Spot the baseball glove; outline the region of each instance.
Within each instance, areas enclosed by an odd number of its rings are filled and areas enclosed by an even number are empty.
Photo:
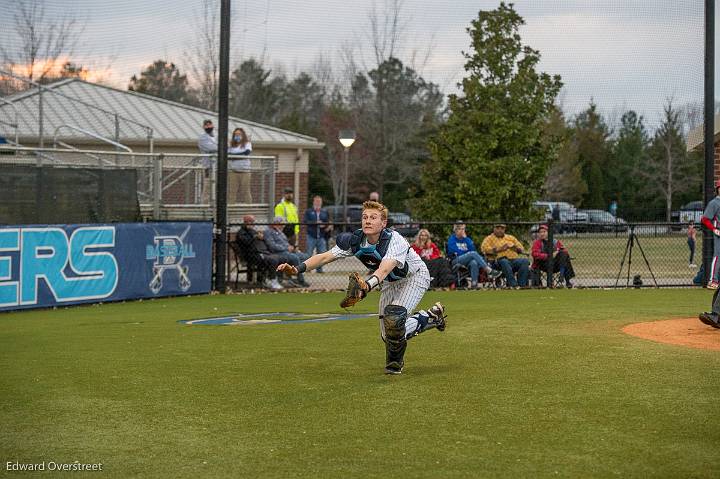
[[[354,272],[349,275],[349,281],[345,298],[341,301],[340,306],[344,308],[353,306],[367,295],[369,287],[364,279],[356,272]]]

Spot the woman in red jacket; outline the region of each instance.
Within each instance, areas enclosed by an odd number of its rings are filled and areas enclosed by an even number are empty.
[[[455,277],[448,261],[442,257],[442,253],[436,244],[431,239],[430,232],[426,229],[420,229],[415,240],[411,246],[414,251],[421,257],[426,264],[432,278],[431,287],[452,287],[455,283]]]
[[[424,260],[429,261],[441,257],[442,255],[437,245],[431,240],[429,231],[426,229],[420,229],[413,244],[411,246],[416,253]]]

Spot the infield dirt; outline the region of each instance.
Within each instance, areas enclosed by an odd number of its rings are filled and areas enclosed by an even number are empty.
[[[622,332],[638,337],[658,342],[680,345],[701,349],[715,350],[720,351],[720,330],[704,324],[697,318],[682,318],[669,320],[635,323],[624,327]]]

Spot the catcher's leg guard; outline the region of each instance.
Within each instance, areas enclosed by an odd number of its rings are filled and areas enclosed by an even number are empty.
[[[405,336],[405,324],[407,317],[407,311],[404,307],[390,304],[384,308],[383,325],[385,332],[386,360],[386,365],[385,372],[388,374],[400,374],[404,365],[403,359],[407,344]]]

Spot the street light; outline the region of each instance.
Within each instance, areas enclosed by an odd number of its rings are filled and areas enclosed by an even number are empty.
[[[340,130],[338,139],[344,148],[344,184],[343,207],[343,213],[344,221],[348,220],[347,204],[348,190],[348,174],[349,154],[349,150],[355,141],[356,135],[354,130]]]

